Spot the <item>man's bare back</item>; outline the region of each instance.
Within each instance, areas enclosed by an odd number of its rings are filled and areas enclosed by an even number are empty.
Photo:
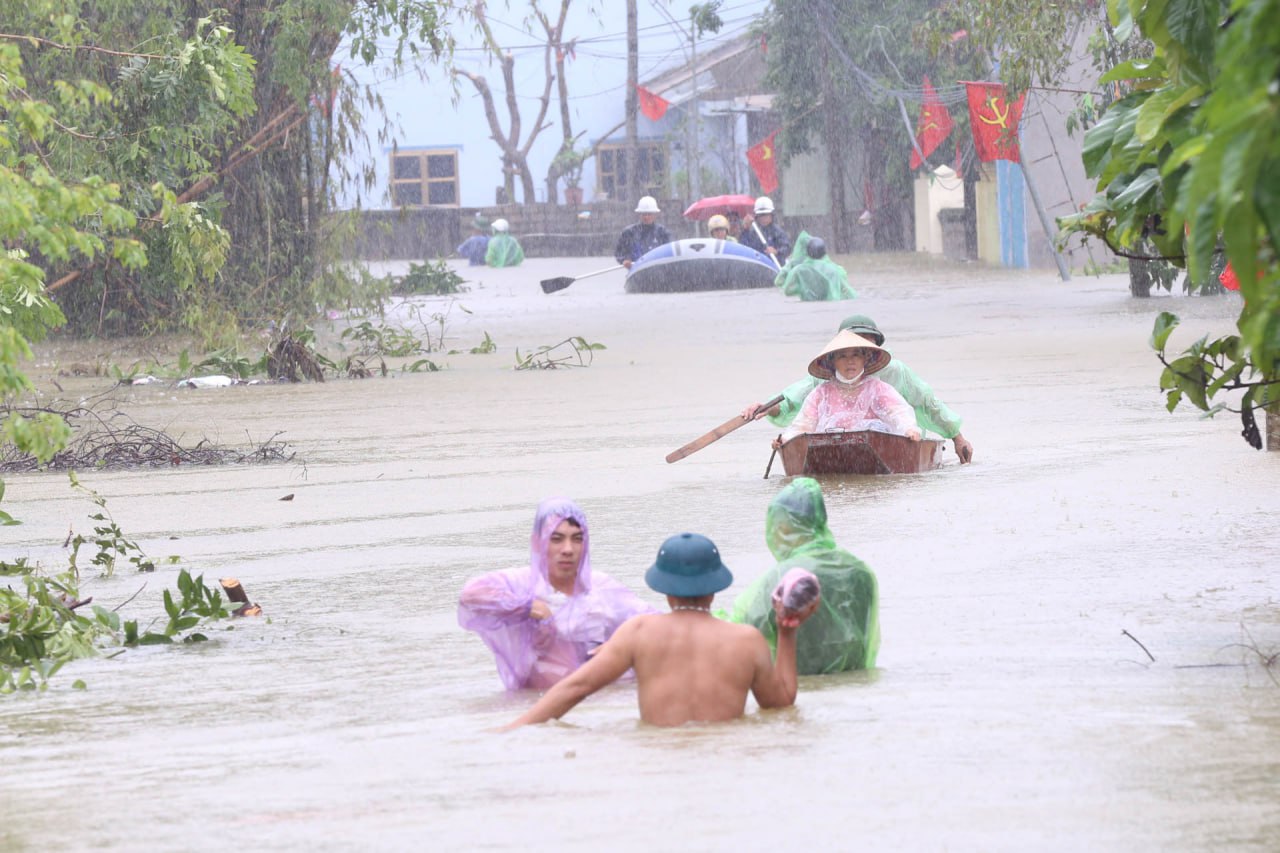
[[[668,539],[645,579],[651,587],[666,594],[672,613],[636,616],[625,622],[588,662],[553,686],[531,709],[505,728],[557,719],[586,697],[635,669],[641,719],[654,725],[675,726],[694,721],[722,721],[742,716],[749,691],[762,708],[787,707],[794,702],[797,687],[796,630],[817,609],[819,592],[813,577],[813,601],[789,608],[781,598],[774,602],[778,620],[776,665],[766,640],[755,627],[724,622],[709,614],[715,592],[727,588],[733,579],[710,540],[690,533]]]

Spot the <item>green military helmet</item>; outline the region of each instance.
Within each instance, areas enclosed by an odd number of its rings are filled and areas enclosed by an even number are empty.
[[[883,346],[885,338],[884,334],[879,330],[875,322],[868,316],[859,314],[850,316],[844,319],[839,326],[838,331],[847,330],[873,341],[879,346]]]
[[[657,592],[681,598],[696,598],[716,593],[730,586],[733,580],[731,572],[722,562],[717,548],[711,540],[699,534],[683,533],[666,539],[658,552],[656,562],[646,571],[645,582]]]

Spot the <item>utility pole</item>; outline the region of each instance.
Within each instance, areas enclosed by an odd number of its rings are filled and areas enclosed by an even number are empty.
[[[621,170],[615,169],[615,176],[622,175],[622,181],[615,179],[615,196],[634,202],[637,195],[633,190],[640,185],[636,175],[638,164],[637,94],[638,78],[638,23],[637,0],[627,0],[627,91],[625,100],[626,120],[626,142],[621,154]]]
[[[697,52],[696,48],[697,26],[691,9],[691,23],[689,32],[691,57],[690,74],[691,93],[688,111],[688,121],[690,125],[688,156],[689,160],[688,168],[690,193],[689,203],[701,197],[700,184],[700,159],[698,153],[698,100],[697,77]]]

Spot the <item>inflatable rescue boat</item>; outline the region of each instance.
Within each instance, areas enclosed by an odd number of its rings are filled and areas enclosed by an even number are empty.
[[[624,283],[627,293],[660,293],[772,287],[779,269],[768,256],[734,242],[705,238],[692,238],[675,241],[658,247],[645,254],[633,264]]]

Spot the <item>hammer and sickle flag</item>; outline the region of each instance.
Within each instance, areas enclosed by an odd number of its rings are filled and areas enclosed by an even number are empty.
[[[1025,97],[1024,92],[1012,106],[1006,102],[1004,84],[965,82],[975,149],[980,160],[985,162],[1002,159],[1020,163],[1020,153],[1018,143],[1018,127]]]
[[[755,174],[760,184],[762,192],[767,195],[772,194],[779,186],[775,153],[775,139],[778,131],[774,131],[769,136],[746,151],[747,159]]]
[[[645,117],[653,121],[657,121],[663,117],[670,104],[666,99],[642,86],[637,85],[640,110]]]
[[[921,155],[927,157],[951,134],[954,124],[948,110],[941,102],[929,78],[925,76],[923,82],[924,95],[917,127],[916,145],[913,149],[909,166],[913,170],[919,168],[923,162]]]

